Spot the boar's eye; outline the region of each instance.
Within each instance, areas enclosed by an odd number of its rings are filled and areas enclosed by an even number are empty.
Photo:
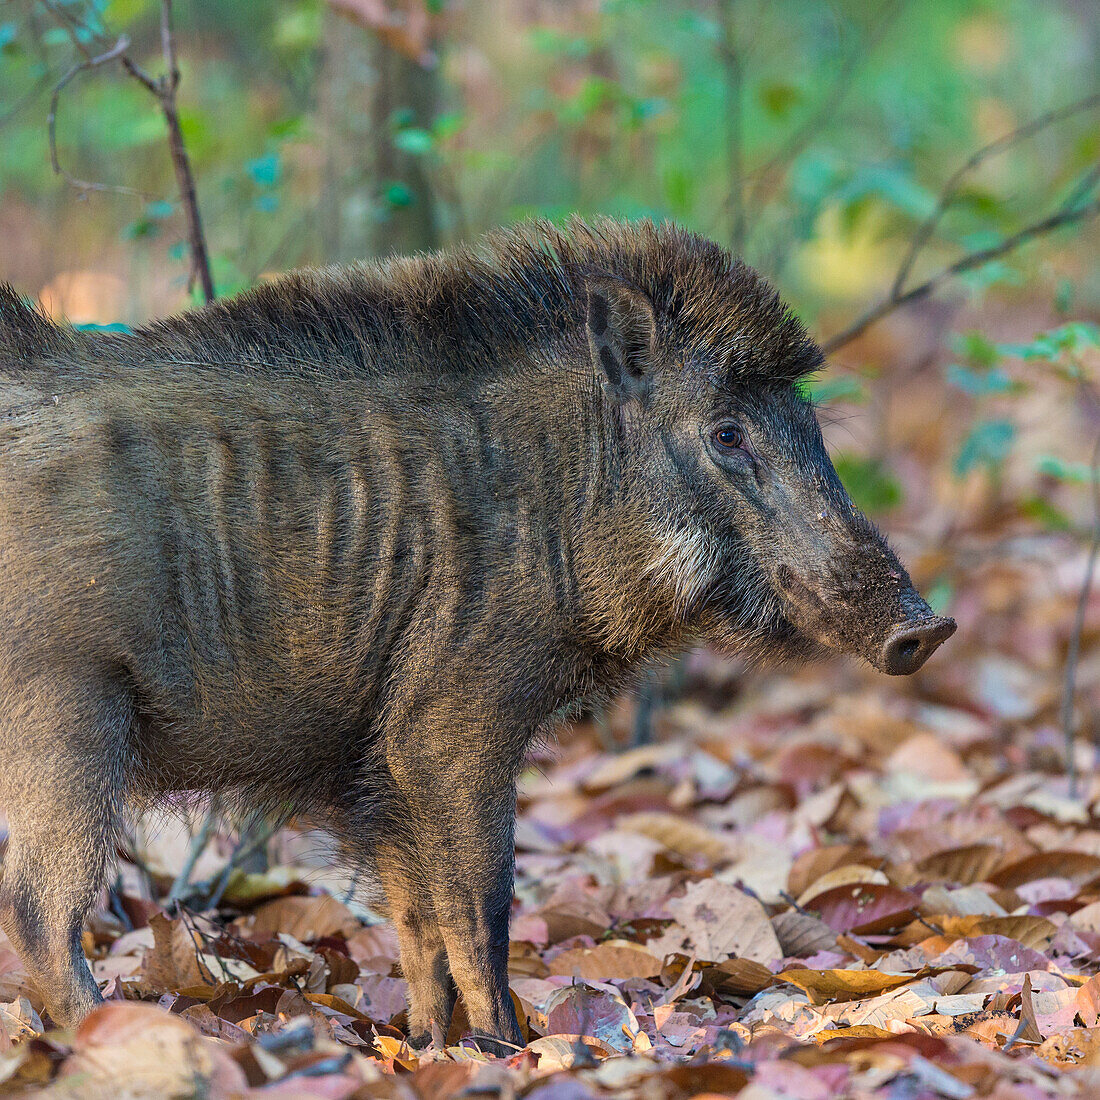
[[[743,433],[739,426],[733,423],[728,422],[718,425],[713,432],[713,440],[720,451],[731,452],[741,449],[746,449],[746,441]]]

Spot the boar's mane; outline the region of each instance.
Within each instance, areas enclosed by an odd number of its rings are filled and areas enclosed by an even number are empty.
[[[655,306],[659,336],[668,352],[688,362],[720,364],[730,385],[789,384],[821,366],[821,353],[772,288],[749,267],[712,242],[668,223],[571,220],[564,228],[538,220],[489,234],[477,243],[442,252],[345,266],[298,270],[235,297],[126,333],[91,333],[56,325],[0,284],[0,353],[13,350],[17,360],[70,358],[133,363],[136,356],[147,361],[356,376],[409,373],[431,377],[485,375],[525,363],[554,362],[560,349],[582,347],[587,276],[596,273],[613,276],[645,291]]]

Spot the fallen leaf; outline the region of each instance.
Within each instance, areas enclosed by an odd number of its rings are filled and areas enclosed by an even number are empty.
[[[917,900],[913,895],[890,885],[874,882],[864,882],[850,885],[837,886],[809,899],[806,907],[818,913],[823,921],[836,931],[869,934],[880,933],[904,926],[917,912]]]
[[[554,957],[547,966],[550,974],[602,981],[653,977],[659,974],[661,969],[661,960],[639,945],[628,941],[615,940],[602,943],[593,948],[577,948],[566,951]]]
[[[707,879],[689,886],[682,897],[669,900],[667,909],[687,935],[680,949],[688,949],[701,959],[715,962],[733,956],[747,958],[765,965],[781,957],[782,951],[775,933],[764,909],[760,902],[732,886],[714,879]]]

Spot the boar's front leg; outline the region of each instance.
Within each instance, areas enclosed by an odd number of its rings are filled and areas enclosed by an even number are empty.
[[[425,886],[426,873],[413,837],[398,841],[391,831],[391,839],[376,847],[375,861],[399,941],[402,971],[409,987],[410,1001],[408,1032],[411,1045],[421,1049],[433,1040],[433,1024],[445,1037],[457,997],[457,991],[449,967],[446,951],[429,890]]]
[[[515,790],[514,769],[509,761],[487,761],[493,741],[483,730],[476,735],[449,736],[425,745],[423,736],[401,736],[388,740],[387,761],[405,817],[402,832],[416,836],[423,887],[427,888],[451,973],[464,1002],[471,1027],[483,1051],[506,1056],[524,1044],[508,986],[509,918],[513,891]],[[411,1020],[424,1017],[414,987]]]

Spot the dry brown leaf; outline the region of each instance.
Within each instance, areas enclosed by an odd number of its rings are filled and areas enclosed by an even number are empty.
[[[1066,878],[1079,885],[1100,874],[1100,857],[1089,853],[1071,850],[1038,852],[1003,866],[990,876],[989,881],[1001,887],[1014,888],[1042,878]]]
[[[737,853],[735,848],[730,842],[688,819],[670,814],[652,812],[629,815],[618,820],[618,828],[641,834],[661,844],[667,849],[689,859],[702,857],[710,864],[719,864],[734,858]]]
[[[1100,976],[1093,976],[1076,991],[1075,1004],[1077,1014],[1088,1029],[1096,1026],[1100,1017]]]
[[[1070,924],[1079,929],[1091,932],[1100,933],[1100,901],[1094,901],[1073,913],[1069,917]]]
[[[662,962],[640,945],[625,940],[615,940],[602,943],[593,948],[576,948],[560,953],[547,964],[550,975],[559,975],[597,981],[621,980],[655,977],[661,972]]]
[[[1057,925],[1043,917],[1027,915],[998,917],[944,917],[941,926],[947,935],[968,937],[990,935],[997,935],[1016,940],[1026,947],[1041,950],[1047,947],[1057,932]]]
[[[889,974],[874,970],[852,970],[844,969],[814,970],[797,968],[783,971],[776,975],[776,980],[787,982],[801,989],[808,994],[815,1006],[832,1001],[848,1001],[876,995],[912,982],[916,976],[912,974]]]
[[[672,899],[667,904],[667,910],[687,933],[687,941],[683,946],[692,951],[700,960],[717,961],[733,956],[748,958],[765,965],[781,957],[782,951],[775,933],[761,903],[733,886],[715,879],[708,879],[689,886],[683,897]]]
[[[1020,1024],[1015,1035],[1017,1041],[1037,1043],[1041,1041],[1043,1037],[1037,1024],[1031,979],[1030,973],[1025,974],[1021,996]]]
[[[752,996],[775,982],[775,976],[769,968],[757,962],[744,958],[734,958],[725,960],[713,967],[706,967],[703,971],[704,982],[711,988],[721,992],[741,996]]]
[[[824,1044],[837,1039],[847,1040],[858,1039],[893,1039],[897,1037],[896,1033],[877,1026],[861,1024],[850,1027],[842,1028],[831,1028],[819,1032],[813,1037],[815,1042],[819,1044]]]
[[[878,934],[904,927],[916,914],[917,899],[912,895],[888,884],[869,882],[857,882],[852,884],[834,887],[814,896],[808,903],[808,908],[818,913],[823,921],[838,932],[850,932],[860,935]]]
[[[254,937],[287,933],[303,944],[336,934],[350,936],[360,930],[360,922],[347,907],[329,894],[314,896],[286,896],[266,903],[255,910],[251,917],[251,932]]]
[[[215,986],[217,978],[201,958],[202,946],[182,919],[173,920],[160,913],[152,915],[149,923],[154,935],[154,948],[146,954],[142,969],[143,979],[158,992],[172,991],[191,986]]]
[[[886,885],[889,881],[885,873],[878,869],[860,864],[847,864],[835,868],[824,874],[808,886],[796,899],[796,904],[803,908],[814,908],[810,903],[814,898],[835,888],[864,883]]]
[[[967,886],[977,882],[986,881],[1003,859],[1003,851],[994,845],[986,844],[973,844],[944,850],[919,861],[916,866],[919,875],[927,881],[939,881]]]
[[[837,933],[820,919],[796,909],[790,909],[775,916],[772,920],[773,928],[781,945],[784,956],[794,958],[807,957],[823,950],[835,949],[837,942]]]
[[[601,1059],[608,1058],[615,1053],[612,1049],[592,1036],[580,1035],[551,1035],[531,1041],[525,1049],[537,1055],[539,1072],[548,1073],[568,1069],[574,1065],[578,1052],[578,1043],[586,1047],[589,1055]]]
[[[510,977],[521,978],[545,978],[549,972],[548,968],[536,946],[525,941],[511,940],[509,947],[509,955],[508,970]]]
[[[845,865],[862,863],[871,854],[865,844],[840,844],[811,849],[801,853],[794,861],[790,870],[788,880],[788,892],[796,897],[802,894],[815,882],[830,871]]]
[[[197,1095],[230,1095],[248,1089],[243,1072],[222,1048],[200,1034],[184,1020],[151,1005],[129,1002],[108,1002],[93,1012],[76,1031],[73,1052],[62,1066],[59,1079],[51,1089],[50,1096],[65,1097],[117,1096],[142,1097],[187,1097]]]
[[[654,743],[637,747],[603,757],[598,765],[586,775],[581,785],[582,790],[588,793],[597,793],[619,786],[643,771],[656,768],[680,755],[680,748],[673,744]]]
[[[1036,1053],[1047,1062],[1060,1068],[1089,1067],[1100,1067],[1100,1027],[1076,1028],[1056,1033],[1047,1038],[1037,1049]]]

